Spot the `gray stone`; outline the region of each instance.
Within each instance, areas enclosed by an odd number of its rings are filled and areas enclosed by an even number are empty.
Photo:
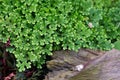
[[[120,51],[118,50],[113,49],[113,50],[107,52],[101,56],[96,56],[88,52],[85,51],[87,50],[79,50],[79,52],[78,53],[71,51],[56,51],[53,56],[53,60],[47,62],[47,64],[48,68],[52,71],[50,72],[46,75],[46,76],[45,80],[119,80],[120,78]],[[79,65],[82,64],[84,65],[84,69],[83,70],[79,72],[80,71],[75,71],[75,67]]]
[[[90,61],[94,59],[95,59],[101,55],[100,52],[96,51],[98,52],[95,51],[83,49],[81,49],[77,52],[67,50],[65,51],[55,51],[52,57],[52,60],[48,61],[47,64],[48,69],[52,71],[50,72],[46,75],[46,76],[45,80],[69,80],[70,77],[71,79],[71,77],[76,75],[80,72],[78,71],[81,71],[84,66],[86,64]],[[100,54],[97,54],[98,53]],[[83,64],[83,67],[82,66]]]
[[[120,80],[120,51],[118,50],[113,49],[113,50],[107,52],[102,56],[99,58],[95,60],[90,62],[88,66],[78,74],[77,75],[70,78],[69,80]]]

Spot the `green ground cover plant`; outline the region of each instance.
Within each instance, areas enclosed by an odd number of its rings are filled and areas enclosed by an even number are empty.
[[[120,0],[0,0],[0,41],[4,43],[10,42],[9,45],[6,50],[13,54],[15,56],[17,64],[15,65],[17,66],[19,71],[21,72],[26,70],[27,69],[31,68],[31,64],[38,67],[39,68],[41,68],[41,65],[45,63],[46,56],[48,55],[52,55],[52,51],[57,50],[63,49],[65,50],[67,49],[76,51],[81,48],[88,48],[92,49],[109,50],[113,48],[114,48],[115,42],[120,40],[120,16],[119,18],[120,12]]]

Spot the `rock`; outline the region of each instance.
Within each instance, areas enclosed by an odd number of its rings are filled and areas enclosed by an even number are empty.
[[[81,71],[84,67],[84,63],[85,64],[89,63],[87,62],[92,60],[95,59],[101,55],[101,53],[97,51],[97,52],[95,51],[83,49],[81,49],[77,52],[66,50],[67,51],[62,50],[64,51],[56,51],[53,53],[52,60],[48,61],[47,61],[46,65],[47,63],[47,67],[50,71],[51,70],[51,72],[49,72],[46,76],[45,80],[69,80],[69,78],[78,74],[80,70]]]
[[[66,50],[67,51],[62,50],[64,51],[56,51],[53,53],[52,60],[48,61],[47,60],[47,65],[48,69],[54,71],[52,70],[56,71],[54,70],[60,70],[69,69],[76,66],[80,64],[85,64],[89,61],[96,58],[98,55],[96,55],[89,51],[84,49],[82,49],[77,52]]]
[[[107,52],[102,56],[99,58],[95,60],[90,62],[88,66],[86,66],[86,68],[80,72],[75,76],[72,77],[68,80],[120,80],[120,51],[118,50],[113,49],[113,50]]]

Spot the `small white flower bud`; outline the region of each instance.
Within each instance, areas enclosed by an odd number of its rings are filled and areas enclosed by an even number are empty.
[[[89,21],[88,25],[91,29],[93,26],[94,25],[90,22]]]

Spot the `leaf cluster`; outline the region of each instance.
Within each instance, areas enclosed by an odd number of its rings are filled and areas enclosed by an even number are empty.
[[[76,51],[81,48],[99,49],[104,50],[108,50],[114,47],[113,43],[118,40],[120,39],[120,16],[119,18],[120,12],[120,7],[119,5],[120,1],[118,0],[66,0],[0,0],[0,40],[5,43],[6,43],[9,38],[10,40],[10,45],[12,45],[6,49],[15,56],[17,62],[16,66],[18,67],[19,71],[23,71],[26,69],[31,68],[31,63],[41,69],[41,65],[45,62],[46,55],[52,55],[52,51],[57,50],[64,49],[74,50]],[[89,25],[90,22],[92,25],[92,29]]]

